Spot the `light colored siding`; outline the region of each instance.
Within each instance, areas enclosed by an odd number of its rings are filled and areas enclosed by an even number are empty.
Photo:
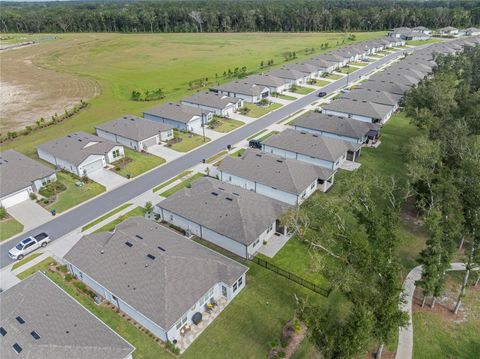
[[[41,179],[35,180],[33,184],[33,190],[36,191],[37,191],[46,184],[50,182],[53,182],[57,180],[57,177],[55,173],[51,174],[51,175]]]
[[[272,153],[281,156],[285,158],[290,158],[295,159],[311,164],[323,167],[332,169],[336,169],[345,161],[346,157],[346,152],[342,157],[338,159],[339,163],[337,164],[333,162],[316,158],[301,154],[280,149],[267,145],[263,145],[263,151],[267,153]]]
[[[124,157],[124,150],[123,146],[115,146],[113,149],[108,152],[106,158],[108,163],[110,163],[118,160],[123,157]],[[117,150],[119,150],[120,156],[119,156],[115,158],[113,156],[113,152]]]
[[[135,140],[131,139],[121,136],[113,134],[110,133],[99,129],[97,129],[97,135],[100,137],[104,138],[113,142],[118,143],[127,147],[133,149],[137,151],[141,151],[141,146],[139,142]]]
[[[187,124],[177,121],[166,119],[159,116],[153,115],[146,113],[144,113],[144,118],[148,119],[162,123],[169,125],[177,129],[187,131],[188,129]]]
[[[244,258],[246,258],[246,246],[243,244],[235,241],[227,237],[217,233],[205,227],[202,227],[202,238],[223,248]]]
[[[64,169],[75,174],[80,176],[77,166],[74,165],[62,159],[56,157],[49,153],[37,148],[37,153],[40,159],[42,159],[56,166],[57,168]]]

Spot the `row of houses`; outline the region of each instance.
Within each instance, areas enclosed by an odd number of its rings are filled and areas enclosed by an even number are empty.
[[[218,178],[204,177],[157,204],[154,209],[160,219],[184,230],[188,236],[194,235],[245,258],[250,258],[274,236],[289,236],[281,220],[282,216],[318,190],[326,191],[333,182],[333,177],[343,161],[356,159],[362,146],[379,137],[380,123],[324,113],[308,113],[296,119],[291,128],[264,141],[261,150],[248,149],[241,157],[226,157],[216,172]],[[101,296],[161,340],[171,342],[184,350],[201,331],[195,325],[201,322],[210,323],[246,285],[246,267],[156,222],[138,217],[133,217],[118,225],[113,232],[94,233],[81,238],[64,257],[70,272]],[[31,357],[44,354],[50,358],[72,357],[130,358],[135,348],[102,323],[42,274],[38,273],[0,294],[2,306],[0,325],[0,349],[2,358],[16,358],[21,353]],[[420,62],[422,68],[435,66],[431,51],[446,53],[461,51],[462,46],[480,43],[480,39],[474,38],[431,47],[406,58],[397,65],[402,70]],[[79,148],[90,156],[102,151],[108,156],[112,148],[97,139],[74,136],[71,141],[80,143]],[[366,91],[375,99],[397,103],[402,94],[368,87]],[[39,176],[47,180],[52,173],[44,172]],[[32,185],[40,178],[36,175],[29,178]],[[389,76],[397,76],[391,68]],[[386,86],[391,86],[385,77]]]
[[[437,36],[452,37],[471,36],[475,36],[480,35],[480,29],[472,27],[464,29],[460,29],[450,26],[439,29],[435,31],[422,26],[418,26],[413,28],[405,27],[401,27],[392,29],[389,33],[389,36],[406,40],[426,40],[430,39],[433,35]]]

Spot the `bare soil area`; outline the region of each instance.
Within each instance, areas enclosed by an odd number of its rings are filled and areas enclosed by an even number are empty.
[[[36,59],[46,54],[60,44],[53,42],[48,43],[41,43],[26,47],[18,48],[13,51],[4,51],[0,53],[0,133],[21,129],[32,124],[41,118],[49,119],[55,113],[59,114],[79,103],[81,99],[87,100],[100,93],[100,86],[95,80],[45,68],[38,65]]]

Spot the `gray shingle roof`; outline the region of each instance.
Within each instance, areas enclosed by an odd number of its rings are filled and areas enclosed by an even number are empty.
[[[305,61],[306,63],[311,64],[317,67],[318,68],[325,68],[325,69],[336,65],[337,63],[336,61],[328,60],[324,58],[318,57],[319,58],[310,59]]]
[[[220,90],[221,91],[251,96],[260,96],[266,89],[267,87],[254,84],[243,79],[244,80],[235,81],[231,82],[221,85],[211,87],[212,90],[216,91]]]
[[[307,74],[311,74],[317,71],[317,67],[313,65],[306,62],[305,63],[301,63],[289,64],[284,65],[283,68],[290,70],[296,71]]]
[[[228,156],[223,159],[219,167],[220,171],[244,178],[254,182],[278,189],[282,191],[296,195],[300,195],[310,185],[319,178],[323,180],[329,179],[334,173],[334,171],[305,163],[294,159],[285,159],[279,156],[274,155],[255,150],[248,149],[241,157],[234,157]]]
[[[7,150],[0,153],[0,198],[30,186],[35,180],[44,178],[51,175],[56,171],[14,150]]]
[[[196,116],[200,117],[209,113],[208,111],[193,107],[176,103],[169,102],[148,110],[143,113],[155,116],[184,123],[188,123]]]
[[[97,125],[96,128],[113,134],[137,141],[141,141],[152,137],[161,133],[172,129],[174,127],[154,121],[131,115],[127,115],[120,118]]]
[[[406,85],[411,87],[418,83],[419,79],[416,78],[402,72],[384,71],[386,72],[380,72],[370,77],[372,78],[369,79],[376,81],[386,81],[393,82]]]
[[[272,75],[266,74],[261,74],[257,75],[247,76],[244,80],[253,84],[259,85],[260,86],[273,87],[277,87],[285,85],[287,82],[286,80]]]
[[[270,71],[269,74],[274,76],[289,80],[295,80],[302,79],[306,76],[308,76],[304,73],[296,70],[292,70],[285,68],[281,68]]]
[[[246,267],[230,259],[184,237],[161,225],[141,217],[132,217],[117,226],[114,233],[104,232],[85,236],[66,254],[65,259],[145,316],[164,329],[169,330],[182,315],[190,308],[212,287],[219,281],[231,285],[246,271]],[[149,259],[148,254],[153,255],[155,259]],[[127,246],[124,242],[129,242],[133,246]]]
[[[124,359],[135,349],[133,347],[62,290],[42,273],[36,273],[0,294],[2,309],[0,313],[0,326],[6,330],[7,334],[0,337],[0,358],[5,359],[29,358],[34,359],[90,359],[94,358],[111,359]],[[23,350],[18,354],[11,348],[16,342]],[[36,341],[31,335],[33,330],[41,337]],[[16,319],[18,315],[26,322],[21,325]]]
[[[388,105],[384,105],[376,103],[366,101],[362,101],[346,99],[336,99],[330,103],[322,106],[323,109],[344,113],[352,114],[369,117],[376,119],[382,119],[386,117],[390,112],[392,110],[392,106]]]
[[[334,162],[344,155],[348,151],[347,141],[339,140],[307,133],[301,132],[291,129],[287,129],[277,135],[271,136],[262,142],[266,145],[282,149],[289,151],[306,155],[316,158],[329,161]]]
[[[247,246],[251,244],[283,213],[291,207],[284,203],[239,187],[228,184],[209,177],[204,177],[193,182],[190,188],[184,188],[156,205],[212,230]]]
[[[38,148],[54,156],[65,160],[75,165],[79,165],[91,155],[104,155],[110,151],[114,147],[119,145],[112,142],[94,135],[83,132],[75,132],[63,137],[39,145]]]
[[[402,97],[403,96],[383,91],[371,89],[356,89],[341,95],[340,98],[345,99],[353,99],[361,101],[367,101],[375,103],[393,106],[397,105]]]
[[[242,100],[240,99],[226,96],[222,94],[218,94],[213,92],[200,92],[192,94],[192,95],[181,100],[182,102],[186,102],[197,105],[205,106],[217,109],[224,109],[231,104],[236,104]]]
[[[292,125],[314,130],[331,133],[354,138],[361,139],[371,130],[379,130],[379,125],[343,117],[314,112],[311,112],[300,116],[293,121]]]
[[[388,92],[395,94],[403,95],[407,91],[411,88],[406,85],[402,84],[398,84],[392,81],[378,81],[370,79],[365,82],[359,84],[358,89],[371,89],[383,91]]]

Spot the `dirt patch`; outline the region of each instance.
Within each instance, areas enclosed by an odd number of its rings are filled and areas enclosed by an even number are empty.
[[[412,312],[428,313],[432,313],[442,318],[443,319],[459,323],[466,321],[468,314],[465,309],[465,306],[461,305],[457,314],[452,313],[457,300],[460,288],[454,284],[450,277],[448,278],[445,287],[444,293],[442,297],[436,299],[435,305],[433,309],[431,307],[432,299],[428,297],[423,308],[422,305],[423,297],[422,288],[416,287],[413,298]],[[478,288],[472,287],[468,290],[478,290]]]
[[[87,100],[100,93],[100,87],[97,82],[91,79],[49,69],[39,66],[37,60],[49,54],[58,44],[52,43],[54,42],[19,48],[14,51],[4,51],[0,53],[1,66],[0,71],[0,132],[14,131],[35,123],[39,118],[49,119],[56,113],[60,115],[79,103],[81,99]]]

